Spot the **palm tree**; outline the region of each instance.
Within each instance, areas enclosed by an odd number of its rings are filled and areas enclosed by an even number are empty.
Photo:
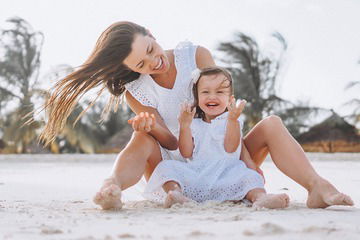
[[[283,36],[277,32],[273,33],[272,36],[275,40],[276,46],[276,51],[266,53],[260,49],[255,39],[241,32],[236,32],[234,41],[220,43],[218,50],[224,53],[225,57],[221,60],[232,74],[235,83],[234,88],[235,97],[248,100],[248,105],[244,112],[246,117],[245,126],[245,130],[249,130],[266,115],[276,114],[283,118],[285,124],[288,124],[289,130],[295,135],[299,133],[299,129],[304,126],[301,120],[305,118],[310,114],[320,109],[306,106],[303,102],[300,106],[278,96],[275,87],[281,72],[285,54],[287,49],[287,43]]]
[[[37,88],[40,65],[40,55],[43,42],[43,33],[34,31],[32,28],[23,18],[15,17],[7,20],[13,27],[9,29],[1,30],[0,49],[1,49],[0,72],[0,112],[2,116],[6,116],[3,120],[3,139],[15,152],[26,152],[26,146],[36,138],[35,130],[39,127],[38,123],[34,122],[30,125],[22,127],[24,121],[21,117],[32,111],[34,107],[32,99],[34,96],[46,94],[44,90]]]

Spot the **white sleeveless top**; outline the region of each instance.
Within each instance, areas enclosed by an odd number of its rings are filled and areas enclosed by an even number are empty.
[[[177,72],[175,83],[172,89],[168,89],[160,86],[153,80],[151,76],[147,74],[143,74],[136,80],[126,84],[125,87],[135,99],[145,106],[153,107],[158,111],[164,122],[174,136],[179,137],[179,128],[178,117],[180,109],[180,104],[186,101],[191,101],[193,98],[192,94],[191,73],[197,68],[196,61],[196,52],[197,46],[188,41],[186,41],[178,44],[174,50],[175,65]],[[176,160],[185,161],[178,150],[172,151],[160,147],[163,160]]]

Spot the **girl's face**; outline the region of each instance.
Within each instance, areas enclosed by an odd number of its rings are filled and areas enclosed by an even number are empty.
[[[197,88],[198,94],[198,102],[199,106],[205,114],[206,118],[210,120],[215,118],[223,113],[226,109],[231,99],[231,90],[229,82],[223,74],[216,74],[218,75],[202,76],[199,81]]]
[[[149,36],[145,36],[141,34],[136,34],[133,41],[132,46],[132,50],[128,56],[125,59],[123,63],[129,68],[133,71],[143,74],[159,74],[167,72],[170,66],[168,58],[163,50],[153,37]]]

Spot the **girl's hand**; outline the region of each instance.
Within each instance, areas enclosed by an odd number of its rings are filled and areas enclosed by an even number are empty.
[[[245,107],[246,103],[246,100],[237,100],[232,96],[229,104],[227,108],[228,108],[228,113],[229,111],[228,118],[230,120],[237,120],[240,116],[242,112]]]
[[[141,113],[132,118],[128,120],[128,123],[131,124],[134,131],[138,131],[149,132],[154,129],[154,128],[156,124],[156,119],[154,114],[150,114],[147,112],[139,112]]]
[[[178,118],[178,120],[181,126],[184,127],[188,127],[190,126],[196,111],[196,107],[195,106],[192,110],[191,108],[191,104],[186,102],[180,105],[180,114]]]

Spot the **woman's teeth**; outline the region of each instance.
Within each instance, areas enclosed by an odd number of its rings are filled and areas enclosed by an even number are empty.
[[[155,70],[161,69],[159,68],[161,67],[163,62],[161,58],[160,59],[160,60],[158,64],[155,68]]]

